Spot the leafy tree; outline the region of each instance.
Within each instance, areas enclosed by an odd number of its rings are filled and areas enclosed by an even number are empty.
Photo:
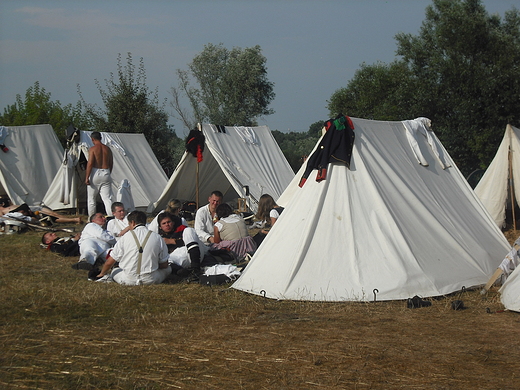
[[[409,83],[413,76],[404,62],[396,61],[390,64],[380,62],[373,65],[362,64],[361,69],[356,71],[355,75],[346,88],[341,88],[334,92],[328,102],[328,109],[332,118],[341,113],[351,116],[368,119],[387,120],[399,120],[408,119],[410,109],[413,105],[413,97]]]
[[[208,44],[200,54],[195,57],[189,65],[189,71],[178,70],[179,86],[172,88],[173,99],[172,104],[177,116],[187,128],[193,128],[197,122],[207,122],[223,125],[237,125],[254,126],[258,117],[273,114],[273,110],[268,108],[270,102],[274,99],[273,84],[267,80],[266,58],[262,55],[260,45],[243,49],[239,48],[227,49],[221,44],[217,45]],[[191,106],[192,114],[183,108],[181,102],[183,96],[187,97]],[[191,83],[194,79],[199,87],[192,87]]]
[[[105,107],[102,109],[93,104],[86,103],[78,86],[78,92],[80,96],[82,105],[95,130],[99,131],[110,132],[143,133],[163,168],[171,173],[180,159],[178,148],[183,142],[176,134],[172,127],[168,126],[168,115],[164,109],[164,103],[160,105],[157,88],[153,92],[148,90],[143,59],[141,57],[139,66],[136,73],[136,67],[133,63],[132,54],[128,53],[125,67],[121,61],[121,54],[118,55],[117,66],[117,80],[112,73],[110,79],[105,79],[106,91],[102,88],[100,83],[96,79],[96,84],[100,93]]]
[[[66,142],[66,128],[72,123],[84,125],[88,122],[82,114],[81,106],[78,103],[76,106],[68,105],[62,107],[60,101],[51,101],[51,93],[48,92],[36,81],[33,86],[28,88],[23,99],[21,95],[16,95],[16,102],[8,107],[4,108],[4,114],[0,116],[0,124],[7,126],[20,126],[42,124],[50,124],[64,146]]]
[[[520,125],[520,13],[516,9],[506,12],[503,20],[497,15],[489,15],[480,0],[433,0],[433,5],[426,7],[426,16],[418,35],[400,33],[396,35],[398,60],[389,65],[381,64],[363,66],[345,88],[337,91],[332,95],[328,106],[332,116],[342,109],[344,114],[383,120],[388,119],[400,120],[424,116],[432,119],[435,131],[462,171],[467,174],[477,168],[487,166],[493,157],[503,134],[506,124]]]
[[[295,132],[284,133],[277,130],[273,130],[273,135],[279,146],[294,172],[296,172],[301,166],[312,150],[321,135],[321,130],[323,127],[324,121],[319,121],[312,124],[307,133]]]

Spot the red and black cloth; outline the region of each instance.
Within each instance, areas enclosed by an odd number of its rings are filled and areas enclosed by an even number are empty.
[[[205,137],[201,131],[195,129],[191,130],[186,139],[186,150],[195,157],[197,158],[197,162],[203,161],[203,154],[205,141]]]
[[[345,164],[350,168],[350,161],[355,138],[353,121],[347,116],[341,114],[336,117],[325,122],[326,133],[322,138],[318,146],[308,159],[305,171],[298,186],[302,187],[305,183],[310,174],[314,169],[318,170],[316,181],[319,182],[326,179],[328,164],[332,162],[341,162]]]

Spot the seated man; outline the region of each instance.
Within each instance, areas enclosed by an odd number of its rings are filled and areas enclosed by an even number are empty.
[[[221,203],[223,198],[223,194],[219,191],[213,191],[208,199],[208,204],[199,208],[196,213],[194,227],[197,234],[200,239],[204,244],[209,245],[214,243],[214,223],[217,220],[216,209]]]
[[[173,215],[179,216],[180,210],[182,206],[181,202],[177,199],[170,199],[165,210],[163,210],[156,215],[153,219],[148,225],[148,229],[157,233],[159,232],[159,228],[157,219],[160,214],[164,212],[168,212]],[[181,217],[180,217],[182,222],[184,226],[189,226],[185,218]]]
[[[107,252],[115,245],[116,241],[114,237],[102,227],[106,224],[106,217],[101,213],[95,213],[90,218],[90,222],[85,227],[82,233],[79,241],[80,251],[80,258],[79,262],[72,265],[72,269],[92,270],[98,258],[104,262]]]
[[[74,257],[80,255],[79,249],[79,245],[78,241],[82,233],[78,233],[73,237],[67,237],[59,238],[55,232],[45,232],[42,237],[42,243],[44,247],[52,252],[57,253],[63,256],[68,257]]]
[[[114,202],[111,206],[111,210],[114,218],[107,222],[107,231],[118,241],[120,237],[124,235],[130,229],[128,221],[126,217],[126,212],[123,203],[119,202]]]
[[[180,276],[187,276],[191,273],[198,275],[202,272],[202,267],[211,266],[216,264],[215,259],[211,256],[207,256],[208,247],[201,242],[194,229],[184,226],[180,217],[171,214],[166,211],[158,215],[159,234],[164,240],[170,253],[169,258],[169,263],[176,274]]]
[[[119,267],[115,269],[111,272],[111,276],[114,281],[120,284],[129,285],[145,285],[162,283],[171,272],[171,268],[168,264],[168,251],[165,243],[161,237],[156,233],[151,231],[146,228],[146,213],[139,211],[133,211],[128,216],[130,231],[119,240],[111,252],[101,271],[97,276],[99,278],[106,275],[116,262],[119,262]]]

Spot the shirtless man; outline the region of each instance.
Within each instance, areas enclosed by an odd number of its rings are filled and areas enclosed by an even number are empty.
[[[87,194],[88,214],[91,216],[96,213],[96,198],[99,193],[105,206],[105,210],[107,214],[111,215],[111,206],[113,199],[112,189],[111,187],[112,181],[111,174],[113,166],[113,157],[112,152],[108,146],[104,145],[101,141],[101,134],[98,132],[93,132],[91,136],[94,146],[90,148],[88,161],[86,171],[86,176],[85,183],[87,186]]]

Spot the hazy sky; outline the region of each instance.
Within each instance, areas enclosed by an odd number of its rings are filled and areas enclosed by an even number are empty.
[[[429,0],[285,0],[214,0],[210,1],[144,0],[55,0],[0,0],[0,110],[13,103],[17,94],[22,94],[36,81],[51,94],[51,100],[59,100],[63,105],[79,101],[78,83],[87,102],[100,104],[101,98],[94,80],[102,81],[117,71],[117,54],[121,53],[125,64],[126,53],[131,52],[136,66],[142,56],[147,76],[147,86],[151,91],[158,87],[161,98],[170,99],[170,88],[178,83],[174,71],[187,68],[187,64],[209,43],[222,44],[227,48],[261,46],[263,55],[267,58],[268,78],[273,83],[276,96],[270,107],[277,113],[260,119],[260,123],[281,131],[306,131],[313,122],[328,119],[327,101],[335,90],[345,86],[362,63],[390,62],[394,60],[396,47],[394,36],[399,32],[418,34]],[[485,0],[487,11],[504,17],[504,12],[520,5],[520,0]],[[178,121],[171,119],[179,136],[187,134]]]

